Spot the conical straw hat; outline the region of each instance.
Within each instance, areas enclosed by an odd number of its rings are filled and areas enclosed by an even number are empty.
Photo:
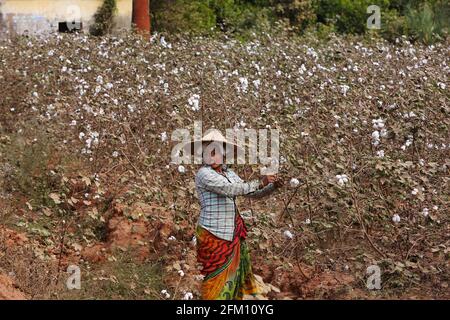
[[[231,152],[229,151],[234,150],[234,155],[236,158],[238,150],[243,150],[238,145],[233,142],[228,140],[223,136],[219,130],[215,129],[211,129],[199,140],[195,140],[188,143],[184,146],[185,152],[188,153],[190,152],[192,155],[196,155],[200,156],[202,155],[201,150],[204,142],[217,142],[223,146],[225,153]]]

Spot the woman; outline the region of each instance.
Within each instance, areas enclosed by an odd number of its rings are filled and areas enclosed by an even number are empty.
[[[282,183],[273,175],[265,176],[260,180],[245,182],[235,173],[224,164],[223,159],[225,154],[223,146],[230,145],[236,150],[237,146],[229,142],[216,130],[202,138],[203,164],[196,175],[195,181],[201,207],[201,212],[196,232],[197,240],[197,259],[203,265],[202,272],[204,279],[202,285],[202,298],[207,300],[218,299],[242,299],[244,295],[255,295],[259,293],[254,275],[252,271],[249,253],[245,240],[247,233],[247,229],[243,220],[238,211],[235,200],[237,196],[259,198],[269,194]]]

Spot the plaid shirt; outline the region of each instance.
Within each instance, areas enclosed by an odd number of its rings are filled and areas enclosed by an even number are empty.
[[[242,195],[247,197],[258,198],[265,196],[275,189],[272,183],[259,190],[260,181],[256,180],[245,182],[234,172],[225,166],[222,174],[217,172],[209,166],[203,166],[198,172],[195,177],[196,187],[200,202],[201,208],[201,212],[198,224],[216,236],[225,240],[232,241],[235,228],[235,215],[238,211],[235,200],[236,196]]]

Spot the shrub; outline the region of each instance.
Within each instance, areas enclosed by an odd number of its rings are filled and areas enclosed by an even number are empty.
[[[408,27],[408,34],[414,39],[427,44],[431,43],[441,38],[446,32],[448,30],[449,4],[442,1],[438,1],[433,4],[426,3],[416,8],[408,7],[406,14],[406,19]]]
[[[407,33],[407,25],[405,17],[398,14],[397,10],[390,10],[385,13],[382,13],[381,20],[381,33],[384,38],[390,41],[394,41],[397,38]]]
[[[116,0],[104,0],[102,6],[98,10],[94,16],[95,22],[90,28],[90,33],[94,35],[99,36],[109,33],[114,24],[113,20],[115,12],[117,9],[116,4]]]
[[[314,6],[313,1],[307,0],[277,0],[276,3],[275,10],[278,16],[286,18],[289,20],[290,25],[301,31],[303,31],[309,26],[316,23],[317,18]]]
[[[168,1],[152,3],[152,24],[155,29],[161,31],[166,31],[172,33],[180,32],[205,33],[209,32],[216,26],[216,18],[213,10],[203,1],[174,0],[176,1]]]
[[[160,1],[152,2],[152,24],[154,29],[160,31],[165,31],[173,33],[177,32],[186,31],[196,34],[203,33],[209,33],[216,27],[225,32],[234,32],[244,33],[249,30],[265,29],[269,24],[272,15],[270,9],[256,3],[243,2],[232,0],[191,1],[185,0],[175,0],[173,1]]]
[[[389,4],[389,0],[380,0],[376,1],[370,0],[317,0],[316,5],[317,18],[319,22],[325,23],[327,24],[332,23],[336,24],[337,31],[344,33],[352,33],[361,34],[365,32],[367,19],[368,18],[367,9],[370,5],[376,5],[380,6],[382,10],[387,8]]]

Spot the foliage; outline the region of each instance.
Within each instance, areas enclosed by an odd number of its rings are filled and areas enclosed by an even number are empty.
[[[429,2],[415,8],[413,7],[407,7],[406,16],[409,32],[412,37],[425,43],[429,44],[441,38],[448,31],[450,12],[450,6],[447,2],[439,1],[430,6]]]
[[[366,22],[368,17],[367,8],[371,5],[378,5],[383,13],[387,9],[389,2],[388,0],[380,0],[376,1],[368,0],[319,0],[317,3],[317,13],[318,21],[324,23],[334,23],[338,31],[344,33],[361,34],[365,32],[366,28]]]
[[[309,25],[315,24],[317,16],[315,10],[314,6],[313,1],[307,0],[294,0],[296,1],[288,0],[275,0],[274,3],[275,11],[279,17],[287,18],[291,26],[303,32]]]
[[[103,0],[103,3],[95,14],[94,17],[94,22],[90,28],[90,33],[96,36],[100,36],[109,33],[114,25],[114,20],[113,22],[115,12],[117,11],[117,7],[116,0]]]
[[[380,6],[382,29],[379,33],[388,40],[393,41],[397,38],[406,35],[426,43],[445,37],[448,29],[449,5],[445,0],[416,0],[412,1],[400,0],[264,0],[257,1],[243,0],[197,0],[193,1],[181,0],[160,0],[152,2],[152,22],[155,30],[159,31],[180,32],[189,32],[207,34],[215,30],[232,33],[238,38],[252,33],[261,31],[265,32],[276,27],[281,21],[286,22],[289,30],[302,33],[317,31],[320,38],[327,38],[329,34],[335,31],[340,33],[353,34],[363,34],[367,32],[366,24],[368,16],[367,7],[374,4]],[[371,31],[372,35],[379,31]]]
[[[449,96],[445,72],[448,68],[448,41],[427,46],[401,39],[395,44],[380,40],[373,42],[361,37],[330,36],[325,44],[312,37],[300,37],[281,33],[276,36],[264,34],[242,43],[228,37],[160,38],[155,34],[150,43],[135,35],[98,38],[81,35],[59,35],[42,41],[20,38],[0,42],[0,56],[5,65],[0,71],[0,78],[6,80],[1,89],[0,118],[2,141],[16,141],[15,136],[26,137],[29,142],[14,157],[5,157],[6,149],[2,149],[2,161],[11,166],[23,162],[21,153],[31,152],[26,158],[36,160],[41,148],[31,149],[33,135],[21,133],[38,119],[40,127],[50,131],[52,139],[50,145],[74,158],[84,158],[83,177],[66,175],[69,182],[59,184],[66,170],[58,170],[58,184],[50,185],[49,201],[55,202],[55,208],[67,210],[67,221],[73,221],[70,235],[84,246],[95,238],[86,228],[94,220],[96,226],[106,219],[111,199],[123,199],[123,203],[147,202],[151,205],[169,210],[174,222],[173,231],[180,249],[166,255],[183,261],[183,250],[192,253],[191,240],[199,210],[192,179],[198,167],[187,165],[183,174],[171,162],[171,133],[178,128],[191,129],[194,121],[202,120],[204,131],[214,125],[221,130],[244,125],[248,128],[279,128],[281,137],[282,173],[286,178],[296,177],[303,182],[284,213],[284,206],[295,191],[288,188],[279,190],[269,201],[240,203],[242,209],[252,210],[259,220],[252,228],[253,257],[261,257],[276,270],[299,277],[295,267],[299,256],[314,270],[344,270],[346,264],[359,281],[353,286],[363,282],[367,265],[380,264],[388,277],[382,295],[401,287],[421,290],[446,281],[445,267],[449,244],[444,236],[448,223],[448,161]],[[32,193],[8,189],[11,198],[29,202]],[[237,168],[243,178],[257,177],[258,167]],[[199,108],[194,108],[188,103],[195,94],[199,97]],[[50,167],[41,165],[42,174],[50,174]],[[287,240],[283,234],[287,229],[295,236]],[[34,171],[22,165],[25,177]],[[345,183],[336,177],[342,175],[349,177]],[[175,242],[167,248],[175,251]],[[297,290],[288,283],[286,289]],[[21,209],[29,212],[24,202]],[[393,221],[395,215],[402,219]]]
[[[238,31],[244,33],[250,29],[255,30],[263,28],[267,25],[270,18],[270,11],[262,7],[258,7],[254,4],[232,0],[218,1],[220,0],[211,0],[207,1],[201,0],[192,1],[184,0],[173,0],[169,1],[158,1],[152,2],[152,24],[155,29],[161,31],[167,31],[172,33],[179,32],[190,32],[198,34],[210,33],[217,28],[226,32],[234,32]]]

